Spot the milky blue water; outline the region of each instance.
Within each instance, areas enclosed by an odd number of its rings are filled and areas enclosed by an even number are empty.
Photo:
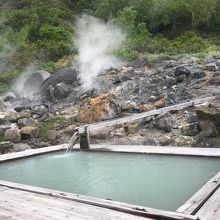
[[[195,193],[212,177],[220,170],[220,160],[216,158],[206,158],[171,156],[143,155],[135,154],[106,153],[73,152],[66,155],[65,153],[58,153],[48,154],[1,164],[0,165],[0,179],[10,181],[42,187],[63,191],[96,197],[112,199],[117,201],[174,211]]]

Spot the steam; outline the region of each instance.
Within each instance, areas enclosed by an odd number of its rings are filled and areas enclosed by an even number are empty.
[[[77,19],[76,26],[76,33],[75,46],[78,52],[78,59],[77,59],[79,67],[81,81],[84,87],[88,89],[94,88],[96,86],[96,77],[105,70],[111,68],[120,68],[123,64],[120,60],[113,55],[114,50],[118,49],[122,45],[126,38],[126,35],[122,32],[120,28],[116,26],[111,23],[106,23],[96,18],[89,16],[85,15]]]

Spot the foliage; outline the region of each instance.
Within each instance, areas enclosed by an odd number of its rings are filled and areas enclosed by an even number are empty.
[[[20,72],[16,70],[11,70],[13,71],[4,72],[0,74],[0,93],[6,92],[10,87],[10,84],[17,78],[21,75],[21,72]]]
[[[219,36],[220,30],[220,0],[128,0],[67,0],[53,0],[49,1],[45,0],[2,0],[0,4],[0,54],[10,54],[4,57],[16,64],[17,67],[22,67],[36,60],[42,63],[42,67],[51,72],[55,72],[56,66],[54,63],[66,56],[73,55],[75,52],[72,47],[74,39],[74,33],[73,24],[76,16],[86,13],[97,17],[106,21],[110,21],[119,25],[126,31],[128,38],[126,44],[115,53],[124,59],[133,60],[139,54],[153,53],[172,55],[182,53],[217,53],[219,50],[220,40]]]
[[[57,117],[52,117],[47,120],[48,121],[42,122],[42,123],[39,127],[39,131],[38,136],[41,140],[46,141],[47,137],[47,130],[54,129],[61,129],[69,125],[70,123],[70,121],[64,117],[60,116],[55,116]]]
[[[58,69],[58,65],[52,61],[48,61],[48,62],[41,63],[39,67],[41,70],[44,70],[50,73],[53,73],[57,71]]]
[[[0,142],[3,142],[5,140],[4,136],[4,132],[0,131]]]
[[[127,48],[125,47],[120,49],[119,48],[116,52],[115,50],[115,55],[123,60],[131,61],[135,60],[138,56],[138,53],[131,49],[127,47]]]

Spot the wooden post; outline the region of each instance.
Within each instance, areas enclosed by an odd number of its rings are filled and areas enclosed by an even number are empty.
[[[85,150],[89,150],[90,148],[90,144],[89,131],[87,126],[86,125],[84,132],[80,133],[80,149]]]

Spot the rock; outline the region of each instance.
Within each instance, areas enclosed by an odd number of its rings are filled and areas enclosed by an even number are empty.
[[[204,63],[207,64],[215,62],[215,61],[212,55],[207,56],[204,60]]]
[[[6,141],[4,142],[0,142],[0,153],[2,154],[6,153],[11,149],[13,148],[13,143],[10,142],[10,141]]]
[[[45,80],[51,76],[50,73],[49,73],[45,71],[39,70],[41,71],[37,71],[33,73],[28,77],[24,83],[24,85],[23,92],[25,97],[29,97],[33,95],[38,89],[40,86],[44,81]]]
[[[204,136],[207,137],[216,137],[219,133],[214,123],[212,122],[214,121],[208,120],[201,120],[200,119],[199,124],[202,130]]]
[[[194,139],[192,137],[180,136],[178,137],[174,140],[176,145],[179,146],[190,146],[194,143]]]
[[[206,69],[210,71],[217,71],[219,69],[215,62],[210,63],[206,64]]]
[[[4,102],[0,99],[0,112],[5,112],[7,109],[7,107]]]
[[[115,118],[119,116],[121,110],[118,103],[113,95],[109,93],[104,93],[102,94],[97,96],[93,98],[91,98],[84,102],[80,107],[79,112],[77,117],[77,121],[81,123],[93,123],[106,120]]]
[[[174,73],[174,76],[177,77],[181,76],[182,75],[188,76],[192,74],[191,73],[189,69],[184,66],[181,66],[177,67]]]
[[[181,83],[185,81],[186,81],[187,77],[187,76],[183,74],[183,75],[178,76],[176,77],[176,81],[177,83]]]
[[[17,143],[21,141],[21,133],[19,129],[17,128],[9,128],[11,129],[7,129],[5,132],[4,136],[6,141],[9,141],[13,143]]]
[[[34,127],[38,126],[39,123],[34,120],[35,119],[29,118],[22,118],[18,120],[18,123],[19,127],[24,127],[29,126]]]
[[[172,142],[172,138],[169,136],[164,136],[158,139],[160,145],[163,146],[167,146],[171,144]]]
[[[118,128],[120,129],[115,129],[115,130],[110,132],[110,137],[115,137],[119,138],[127,136],[126,135],[126,133],[124,128]]]
[[[139,122],[132,124],[128,125],[126,129],[125,129],[128,134],[133,134],[137,133],[140,129],[144,127],[144,122]]]
[[[30,127],[23,127],[21,130],[21,136],[22,140],[25,140],[34,138],[38,136],[38,128],[36,127],[32,127],[28,126]]]
[[[12,101],[16,99],[16,97],[15,93],[11,92],[7,92],[4,96],[3,101],[5,102]]]
[[[94,139],[105,140],[109,138],[110,136],[110,135],[109,131],[103,131],[97,134],[93,135],[90,136]]]
[[[167,60],[163,62],[164,68],[164,69],[171,68],[175,66],[176,66],[177,63],[176,60]]]
[[[220,60],[219,58],[216,62],[216,64],[220,69]]]
[[[166,76],[165,79],[166,83],[170,86],[176,85],[177,82],[175,78],[174,77]]]
[[[70,92],[70,89],[68,85],[62,82],[60,83],[55,85],[54,90],[54,95],[55,99],[59,99],[58,100],[67,98]]]
[[[172,115],[169,113],[163,113],[158,116],[156,118],[154,123],[156,128],[157,128],[166,132],[171,132],[171,131],[173,127],[173,122]]]
[[[129,64],[129,66],[133,68],[133,69],[137,69],[145,67],[148,63],[146,59],[140,58],[141,59],[137,59]]]
[[[49,141],[53,141],[57,139],[57,131],[55,130],[48,130],[47,133],[47,138]]]
[[[204,70],[200,69],[196,69],[192,74],[193,78],[201,78],[205,77],[205,73]]]
[[[68,85],[73,83],[77,81],[78,77],[78,72],[74,69],[68,68],[57,72],[57,73],[52,75],[43,82],[39,88],[39,93],[43,96],[47,95],[48,90],[50,87],[54,87],[55,85],[60,83],[62,82]]]
[[[209,82],[210,84],[218,86],[220,85],[220,76],[215,76],[213,77],[209,80]]]
[[[187,123],[192,124],[198,122],[198,119],[196,113],[192,113],[194,114],[187,114],[186,119]]]
[[[181,133],[185,136],[194,136],[200,133],[201,130],[197,122],[190,124],[188,124],[184,125],[181,129]]]
[[[14,144],[13,150],[16,152],[19,152],[31,149],[31,147],[26,143],[17,143],[19,144]]]
[[[156,109],[154,108],[156,107],[152,104],[144,104],[139,107],[140,111],[140,112],[144,112],[152,110]]]
[[[75,128],[78,126],[76,124],[72,124],[68,126],[64,129],[63,133],[64,132],[67,136],[68,135],[72,136],[74,134],[75,130]]]
[[[159,100],[155,102],[154,101],[154,105],[156,109],[162,108],[166,106],[166,100],[167,99],[163,98]]]
[[[203,120],[203,119],[207,120],[208,119],[212,121],[213,121],[216,126],[220,126],[220,108],[216,108],[205,106],[195,106],[196,113],[199,121]]]
[[[132,101],[128,100],[128,101],[123,102],[121,106],[121,110],[123,111],[127,111],[131,112],[139,110],[139,108],[137,104],[138,103],[136,103]]]
[[[34,114],[41,116],[43,116],[48,113],[48,107],[47,107],[44,105],[36,105],[38,106],[33,106],[31,110],[31,113]]]
[[[11,111],[9,112],[0,112],[0,120],[1,124],[3,124],[11,122],[16,122],[17,118],[17,113],[15,112],[11,112]]]

